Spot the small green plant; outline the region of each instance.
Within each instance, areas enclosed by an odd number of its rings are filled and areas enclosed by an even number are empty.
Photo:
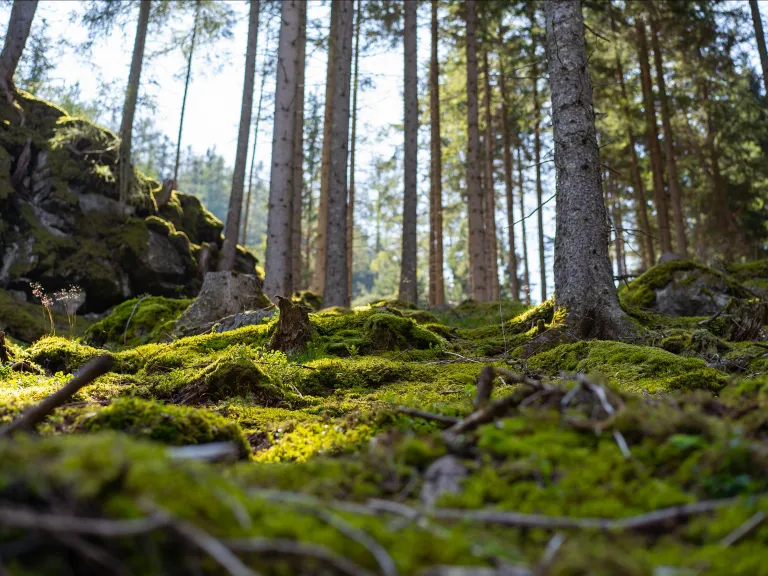
[[[30,283],[33,296],[39,299],[42,307],[44,319],[47,315],[50,325],[50,335],[55,335],[55,328],[51,310],[53,304],[53,300],[49,296],[45,294],[44,290],[39,283]]]

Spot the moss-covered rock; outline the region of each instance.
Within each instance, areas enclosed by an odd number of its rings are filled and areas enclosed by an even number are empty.
[[[31,346],[28,351],[28,359],[52,373],[61,372],[71,373],[90,360],[103,353],[101,350],[81,344],[75,341],[59,337],[50,336],[40,339]]]

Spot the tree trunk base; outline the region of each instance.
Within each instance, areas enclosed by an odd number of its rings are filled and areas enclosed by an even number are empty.
[[[303,349],[312,337],[312,329],[307,310],[304,306],[296,305],[288,298],[277,296],[280,313],[276,330],[272,336],[269,346],[271,350],[279,350],[285,352],[294,352]]]

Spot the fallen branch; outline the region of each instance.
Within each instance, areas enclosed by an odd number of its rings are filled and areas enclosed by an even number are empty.
[[[746,536],[760,525],[766,518],[766,513],[762,511],[758,511],[740,526],[723,538],[720,543],[722,547],[726,548],[734,544],[739,540]]]
[[[238,445],[233,442],[212,442],[203,444],[174,447],[168,447],[168,454],[171,459],[182,460],[196,460],[208,462],[237,461],[240,457],[240,449]]]
[[[60,389],[46,397],[42,401],[28,409],[17,419],[0,428],[0,437],[7,436],[17,432],[30,432],[51,413],[57,408],[67,402],[74,394],[100,376],[108,372],[114,361],[114,357],[106,354],[93,359],[79,369],[74,377]]]
[[[397,407],[392,412],[396,414],[402,414],[430,421],[432,421],[451,426],[458,423],[459,419],[454,417],[437,414],[406,407]]]
[[[98,536],[106,538],[117,538],[144,534],[167,524],[165,520],[158,518],[143,518],[123,520],[111,520],[99,518],[88,518],[38,512],[30,509],[0,503],[0,526],[40,530],[53,533],[65,533]]]

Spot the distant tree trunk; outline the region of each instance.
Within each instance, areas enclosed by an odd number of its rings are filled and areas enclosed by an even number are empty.
[[[187,60],[187,69],[181,108],[174,167],[173,178],[173,189],[177,188],[178,175],[182,142],[182,135],[185,112],[189,86],[196,39],[199,23],[201,5],[200,0],[195,0],[195,16],[193,26],[190,48]]]
[[[350,160],[348,204],[347,209],[347,262],[348,284],[348,296],[351,302],[353,290],[352,288],[353,266],[354,236],[355,179],[356,155],[357,108],[359,65],[359,49],[362,8],[361,0],[358,0],[355,28],[354,67],[352,86],[352,122]]]
[[[399,299],[411,303],[416,303],[417,299],[417,165],[418,138],[417,47],[417,2],[404,2],[404,178],[402,249],[399,294]]]
[[[119,167],[119,198],[121,206],[125,206],[128,200],[128,195],[133,182],[133,168],[131,156],[132,130],[136,107],[148,24],[151,5],[151,0],[141,0],[128,84],[126,90],[122,121],[120,130]]]
[[[610,204],[610,210],[614,228],[615,244],[615,248],[617,276],[622,277],[626,275],[626,270],[624,264],[624,249],[622,216],[620,199],[618,196],[618,188],[615,179],[608,177],[605,182],[605,186],[607,190]]]
[[[525,300],[527,305],[531,305],[531,293],[530,282],[529,263],[527,245],[526,220],[524,200],[524,178],[522,158],[522,142],[519,142],[517,153],[518,177],[520,193],[520,208],[522,231],[522,248],[524,267],[524,280]]]
[[[685,218],[683,211],[680,186],[675,155],[674,139],[666,90],[663,62],[659,39],[658,23],[653,13],[650,18],[651,28],[651,37],[656,71],[663,130],[664,134],[664,142],[670,201],[672,205],[675,228],[677,252],[684,257],[688,255],[688,248]]]
[[[13,93],[13,77],[26,44],[39,0],[14,0],[2,51],[0,55],[0,90],[6,98],[9,104],[13,104],[14,100]]]
[[[487,278],[483,214],[483,198],[480,177],[479,155],[480,151],[478,120],[478,75],[476,45],[476,36],[477,18],[475,0],[465,0],[466,17],[467,103],[467,121],[468,139],[466,180],[468,203],[469,252],[471,288],[472,298],[477,301],[486,301],[488,297],[486,282]]]
[[[641,79],[646,119],[648,143],[651,159],[651,164],[653,176],[654,198],[656,206],[657,218],[662,253],[672,252],[671,238],[664,180],[662,156],[658,138],[658,131],[649,62],[649,58],[645,27],[642,17],[638,16],[635,23],[636,27],[639,60],[641,72]]]
[[[633,325],[620,306],[613,280],[608,251],[609,232],[601,183],[601,167],[595,127],[591,80],[587,65],[588,60],[580,0],[546,0],[545,5],[548,55],[557,178],[557,207],[554,269],[556,306],[566,311],[566,320],[580,337],[596,337],[604,339],[621,339],[635,335]]]
[[[312,244],[311,240],[312,236],[312,224],[314,187],[317,153],[317,138],[319,134],[317,127],[319,123],[317,120],[318,103],[316,99],[313,103],[312,114],[312,128],[310,131],[310,137],[308,145],[308,149],[309,157],[308,162],[309,188],[307,196],[308,198],[308,204],[306,212],[307,216],[307,221],[305,241],[304,274],[309,277],[309,267],[311,258]]]
[[[508,122],[509,115],[508,108],[508,96],[505,83],[505,72],[503,62],[503,49],[499,50],[499,85],[501,93],[501,121],[505,188],[507,221],[509,237],[509,249],[508,272],[512,297],[515,301],[520,299],[520,289],[517,271],[518,266],[515,242],[514,219],[513,171],[512,160],[511,140]]]
[[[487,50],[483,50],[484,86],[484,100],[486,127],[485,142],[485,214],[485,224],[487,251],[488,283],[488,300],[498,300],[500,295],[498,273],[498,251],[495,215],[495,192],[493,168],[494,160],[494,139],[491,106],[491,96],[490,73]]]
[[[543,224],[543,197],[541,173],[541,105],[538,92],[538,80],[539,70],[536,62],[535,19],[535,8],[531,4],[529,13],[530,21],[530,29],[532,45],[531,52],[534,63],[532,67],[533,81],[532,85],[533,93],[534,127],[534,159],[536,175],[536,186],[538,237],[540,280],[540,295],[542,303],[547,300],[546,264],[545,242]]]
[[[334,62],[333,121],[331,133],[330,184],[328,197],[326,274],[325,291],[323,302],[324,307],[339,306],[346,306],[349,300],[347,286],[346,225],[347,203],[347,173],[350,107],[350,93],[349,89],[351,72],[354,4],[345,0],[334,0],[334,5],[338,6],[338,12],[334,43]]]
[[[292,256],[293,240],[292,236],[293,204],[295,190],[294,177],[295,145],[294,140],[296,133],[298,82],[298,62],[300,54],[302,0],[283,0],[282,7],[278,52],[272,151],[265,263],[264,293],[271,298],[279,296],[289,298],[293,289],[292,284],[293,260]]]
[[[336,0],[331,1],[331,17],[328,41],[328,57],[326,81],[322,150],[321,159],[320,194],[319,199],[316,236],[315,241],[315,265],[311,287],[318,294],[323,295],[325,290],[327,254],[328,208],[329,204],[331,137],[334,113],[333,98],[335,83],[336,58],[335,45],[336,30],[340,3]]]
[[[244,248],[247,244],[247,235],[249,215],[252,195],[257,148],[260,122],[262,114],[262,108],[266,77],[267,77],[268,67],[265,59],[262,68],[259,99],[257,107],[257,113],[254,128],[254,140],[251,155],[251,165],[249,175],[248,189],[244,206],[244,215],[243,219],[241,244]],[[270,37],[269,30],[267,30],[267,36],[265,40],[265,50],[269,45]]]
[[[766,94],[766,98],[768,98],[768,51],[766,47],[765,37],[763,29],[762,22],[757,0],[749,0],[757,44],[760,57],[763,75],[763,80]]]
[[[226,226],[224,232],[224,241],[219,266],[219,270],[233,270],[235,265],[237,239],[239,230],[249,141],[253,101],[256,55],[259,19],[259,0],[250,0],[249,22],[247,44],[243,93],[236,156],[232,184],[232,189],[229,201]]]
[[[608,7],[613,35],[615,60],[618,78],[621,90],[623,111],[627,125],[635,199],[638,223],[641,233],[638,237],[640,245],[642,270],[647,269],[655,264],[655,257],[654,248],[647,211],[646,195],[636,149],[636,141],[634,133],[631,127],[632,116],[624,76],[623,66],[617,46],[618,41],[615,20],[613,14],[611,1],[609,1]]]
[[[430,146],[431,150],[430,181],[430,252],[429,257],[430,269],[429,302],[430,306],[442,306],[445,302],[443,270],[442,198],[442,168],[440,130],[439,73],[438,46],[438,0],[432,0],[430,82],[430,125],[431,137]]]
[[[305,70],[306,50],[307,3],[302,1],[299,7],[299,30],[297,42],[295,112],[293,164],[292,168],[293,174],[292,181],[293,189],[292,210],[291,239],[292,247],[291,251],[292,261],[292,289],[297,290],[301,288],[302,255],[301,251],[302,229],[302,205],[304,181],[303,177],[304,149],[303,143],[304,125]]]

